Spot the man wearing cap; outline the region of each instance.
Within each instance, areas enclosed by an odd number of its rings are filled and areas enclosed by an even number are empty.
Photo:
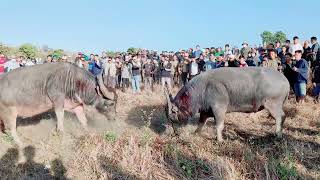
[[[291,54],[295,54],[296,51],[301,50],[303,54],[303,48],[301,44],[299,42],[299,37],[295,36],[294,38],[293,36],[293,44],[290,46],[289,51]]]
[[[245,59],[249,58],[248,57],[249,52],[251,51],[250,47],[248,47],[248,43],[245,42],[241,45],[243,46],[240,52],[242,56],[244,56]]]
[[[301,50],[297,50],[295,53],[295,57],[296,63],[293,69],[296,73],[296,75],[294,87],[294,91],[296,95],[296,101],[299,103],[303,103],[306,95],[306,86],[308,79],[308,62],[304,59],[302,57],[302,52]]]

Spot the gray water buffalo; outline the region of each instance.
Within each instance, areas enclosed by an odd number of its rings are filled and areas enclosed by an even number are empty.
[[[23,117],[21,118],[31,117],[49,111],[53,109],[57,118],[57,131],[63,131],[64,111],[70,111],[76,114],[77,118],[85,129],[87,129],[87,119],[84,112],[84,106],[90,106],[94,107],[102,114],[107,115],[109,108],[107,107],[115,103],[117,95],[113,92],[111,93],[105,86],[102,79],[102,74],[96,78],[90,73],[85,70],[80,68],[73,64],[69,63],[49,63],[45,64],[16,69],[6,74],[0,76],[0,119],[1,129],[4,133],[5,128],[11,131],[11,134],[17,144],[21,147],[22,144],[17,135],[16,129],[17,117]]]
[[[195,77],[180,90],[174,98],[169,93],[167,88],[165,90],[167,101],[166,113],[168,118],[171,122],[175,133],[177,133],[178,128],[182,123],[186,123],[188,119],[200,111],[200,117],[198,127],[195,132],[200,133],[208,117],[212,117],[216,120],[217,139],[219,141],[223,141],[222,132],[224,128],[224,124],[225,114],[229,112],[247,112],[245,113],[256,112],[266,108],[276,120],[276,133],[278,137],[282,137],[282,128],[285,118],[283,107],[288,97],[290,88],[289,83],[285,76],[279,72],[268,68],[257,67],[235,68],[226,67],[208,71]]]

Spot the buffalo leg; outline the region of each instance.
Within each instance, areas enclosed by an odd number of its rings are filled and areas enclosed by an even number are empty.
[[[83,106],[79,106],[75,108],[74,107],[73,111],[76,115],[78,119],[82,125],[85,130],[88,131],[87,123],[87,119],[85,115]]]
[[[65,102],[64,104],[65,99],[63,95],[56,94],[58,95],[54,96],[53,97],[54,108],[57,120],[57,131],[59,132],[63,132],[64,130],[64,106]]]
[[[4,111],[5,113],[6,114],[2,117],[4,125],[5,126],[10,130],[11,135],[13,138],[16,144],[20,147],[22,147],[22,141],[21,143],[20,139],[17,134],[17,128],[16,123],[17,115],[17,111],[15,107],[7,107],[9,108]]]
[[[222,142],[223,140],[222,132],[224,128],[224,122],[226,110],[223,110],[224,108],[216,106],[213,106],[217,108],[212,108],[214,117],[216,122],[217,138],[218,142]]]
[[[206,122],[206,121],[209,117],[213,117],[213,114],[211,110],[209,111],[201,111],[200,113],[200,117],[199,121],[198,126],[194,133],[198,134],[201,133],[202,130]]]
[[[55,108],[55,112],[57,119],[57,131],[59,132],[63,132],[64,130],[64,124],[63,126],[64,122],[64,109],[62,108]]]
[[[276,121],[276,133],[278,138],[281,138],[282,136],[282,129],[285,119],[285,114],[283,110],[282,103],[277,103],[273,103],[269,101],[267,101],[265,107]],[[278,104],[282,104],[280,105]]]
[[[1,111],[5,113],[0,117],[3,121],[4,126],[7,127],[10,132],[12,137],[13,137],[14,141],[18,147],[19,151],[19,162],[24,162],[25,160],[24,156],[23,155],[23,144],[18,136],[17,131],[17,109],[14,107],[3,108],[0,104]]]

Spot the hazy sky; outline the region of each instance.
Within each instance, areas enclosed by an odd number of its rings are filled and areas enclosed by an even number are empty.
[[[275,31],[283,30],[291,40],[293,35],[297,35],[303,39],[320,35],[320,14],[318,10],[320,6],[320,1],[316,0],[305,1],[293,0],[284,1],[274,0],[263,1],[255,0],[223,0],[219,1],[209,0],[129,0],[105,1],[99,0],[1,0],[0,11],[1,17],[0,42],[11,45],[18,45],[27,42],[40,46],[46,44],[52,48],[61,48],[76,51],[89,51],[100,52],[104,50],[125,50],[130,47],[136,47],[160,50],[177,50],[183,48],[194,47],[197,43],[203,47],[222,46],[226,43],[238,46],[244,41],[257,45],[261,44],[260,33],[265,30]]]

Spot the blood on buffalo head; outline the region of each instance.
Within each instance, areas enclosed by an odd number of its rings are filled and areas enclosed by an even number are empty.
[[[180,134],[179,129],[181,124],[181,120],[184,119],[182,114],[179,109],[178,106],[176,106],[174,102],[171,94],[166,86],[164,90],[167,102],[165,110],[166,110],[166,115],[168,119],[171,124],[174,131],[175,135],[179,135]]]

